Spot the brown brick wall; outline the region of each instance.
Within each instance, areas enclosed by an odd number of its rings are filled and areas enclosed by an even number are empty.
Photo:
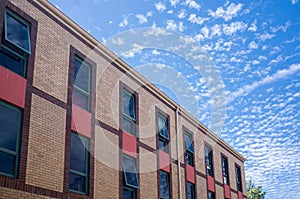
[[[32,99],[31,117],[29,135],[28,152],[26,176],[26,184],[28,184],[60,192],[63,192],[64,154],[65,144],[66,112],[65,110],[40,97],[33,94]]]
[[[214,198],[219,199],[224,199],[224,191],[223,186],[217,185],[216,183],[215,188],[215,195],[216,197]]]
[[[141,147],[139,148],[140,154],[139,153],[140,167],[140,198],[155,199],[157,198],[158,194],[157,172],[157,158],[155,154],[146,150]]]
[[[119,197],[118,190],[119,192],[119,148],[118,150],[119,142],[119,138],[115,135],[97,126],[96,125],[95,132],[95,168],[94,191],[94,198],[96,199],[100,198],[115,199]]]
[[[177,199],[179,198],[178,193],[178,168],[177,164],[171,164],[172,170],[172,185],[171,183],[172,189],[172,193],[173,199]]]
[[[202,177],[198,176],[196,177],[197,197],[199,199],[206,198],[207,196],[207,188],[206,179]]]
[[[10,189],[2,187],[0,187],[0,199],[55,199],[55,198],[44,196],[39,195],[22,191]]]

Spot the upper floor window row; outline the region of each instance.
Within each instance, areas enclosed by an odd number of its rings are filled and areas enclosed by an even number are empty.
[[[4,36],[1,41],[0,54],[0,65],[1,65],[21,76],[26,77],[27,63],[28,55],[31,54],[31,44],[30,35],[31,27],[29,23],[18,15],[7,8],[5,11],[3,28],[3,34]]]

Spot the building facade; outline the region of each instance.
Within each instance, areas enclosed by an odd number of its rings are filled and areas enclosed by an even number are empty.
[[[0,39],[1,43],[0,54],[0,198],[43,198],[124,199],[138,198],[207,199],[239,199],[246,198],[244,167],[245,158],[227,144],[134,70],[57,9],[46,0],[0,0]]]

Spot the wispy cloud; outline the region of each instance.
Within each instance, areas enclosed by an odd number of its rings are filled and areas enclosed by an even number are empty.
[[[223,31],[225,35],[231,35],[238,31],[243,31],[247,28],[247,24],[243,22],[239,21],[235,22],[234,22],[230,24],[223,24]]]
[[[244,4],[239,3],[237,4],[231,3],[228,7],[224,9],[223,7],[218,7],[216,11],[208,10],[210,16],[212,16],[214,18],[222,18],[226,21],[228,21],[232,19],[233,17],[237,16],[238,13],[241,9],[243,5]]]
[[[206,21],[210,19],[209,18],[205,18],[196,16],[196,14],[190,14],[188,20],[189,21],[194,24],[195,23],[201,25]]]
[[[146,23],[148,21],[146,17],[145,16],[141,14],[137,14],[136,17],[137,18],[138,18],[140,24]]]
[[[227,103],[229,103],[233,101],[237,98],[241,96],[244,96],[250,93],[254,90],[260,86],[274,82],[278,80],[289,76],[300,70],[300,64],[293,64],[287,69],[278,70],[275,74],[274,74],[270,76],[267,76],[261,80],[248,85],[246,85],[236,91],[229,94],[228,98]]]
[[[199,10],[201,8],[200,3],[199,5],[196,1],[192,0],[186,0],[185,3],[185,4],[189,6],[189,8],[193,8]]]
[[[156,3],[155,6],[156,10],[160,11],[158,12],[162,12],[167,9],[166,8],[165,4],[164,4],[160,2],[158,3]]]

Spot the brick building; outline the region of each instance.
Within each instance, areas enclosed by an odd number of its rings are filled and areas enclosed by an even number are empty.
[[[52,5],[47,0],[0,0],[0,39],[1,43],[0,56],[0,198],[98,198],[140,198],[144,199],[157,198],[195,198],[240,199],[245,197],[244,157],[238,153],[154,86]]]

